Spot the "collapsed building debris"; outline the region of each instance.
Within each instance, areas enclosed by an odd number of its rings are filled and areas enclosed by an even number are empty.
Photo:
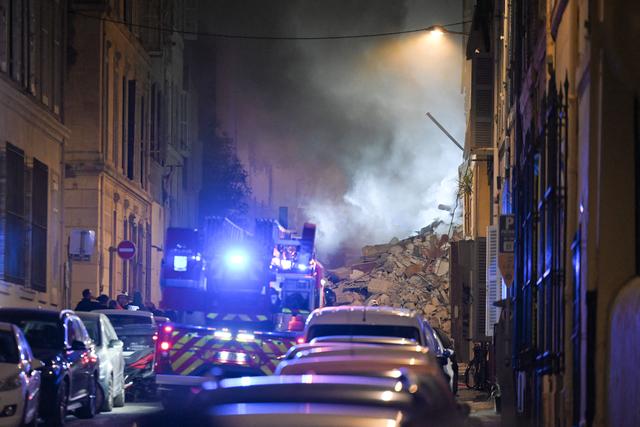
[[[441,328],[449,334],[451,330],[451,317],[449,295],[449,234],[438,234],[436,230],[444,223],[437,221],[422,229],[417,235],[401,240],[394,238],[390,243],[367,246],[363,247],[361,262],[330,271],[331,289],[336,293],[336,305],[373,305],[402,307],[421,311],[433,326]],[[462,237],[461,227],[453,227],[451,239],[458,240]]]

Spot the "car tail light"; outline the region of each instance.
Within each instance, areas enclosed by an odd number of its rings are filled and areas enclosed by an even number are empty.
[[[144,369],[149,363],[153,362],[153,354],[149,354],[139,359],[130,365],[132,368],[139,369]]]
[[[305,343],[305,338],[303,337],[298,337],[296,341],[297,344],[301,344]]]
[[[164,325],[163,331],[168,334],[169,332],[170,334],[173,330],[173,327],[170,325],[166,325],[165,327]]]
[[[169,350],[171,346],[169,342],[167,341],[162,341],[159,346],[162,351],[167,351]]]

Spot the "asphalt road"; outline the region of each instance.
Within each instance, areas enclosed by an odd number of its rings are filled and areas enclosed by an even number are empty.
[[[135,427],[188,427],[188,425],[201,425],[201,423],[190,423],[185,420],[189,418],[187,413],[170,415],[164,412],[159,402],[145,402],[143,403],[127,403],[123,408],[115,408],[111,413],[101,413],[91,420],[82,420],[72,416],[67,416],[67,426],[87,427],[92,426]],[[478,427],[500,427],[499,417],[492,410],[472,404],[472,409],[469,420],[469,426]]]
[[[114,408],[112,412],[98,414],[94,419],[88,420],[82,420],[70,415],[67,418],[67,426],[97,426],[130,427],[138,427],[142,421],[145,425],[149,421],[157,419],[161,419],[162,411],[162,405],[158,402],[131,403],[127,402],[125,406],[121,408]],[[156,425],[165,425],[163,423]]]

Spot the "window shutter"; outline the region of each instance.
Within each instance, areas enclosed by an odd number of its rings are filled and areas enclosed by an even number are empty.
[[[478,54],[472,58],[472,92],[471,137],[471,148],[492,148],[492,142],[493,92],[493,58],[489,55]]]
[[[495,225],[487,227],[486,270],[486,318],[485,327],[487,336],[493,336],[493,326],[499,321],[500,309],[493,304],[501,298],[501,276],[499,272],[497,263],[498,253],[498,229]]]

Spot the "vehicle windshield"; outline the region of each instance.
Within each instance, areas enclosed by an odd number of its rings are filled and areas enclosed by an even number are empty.
[[[323,325],[314,325],[310,327],[309,332],[308,340],[319,337],[328,336],[350,336],[357,335],[390,337],[390,336],[415,340],[417,342],[421,342],[420,337],[420,332],[418,328],[410,326],[388,325],[352,324],[327,324]]]
[[[16,344],[14,335],[12,331],[0,331],[0,363],[9,363],[14,364],[19,363],[19,357]]]
[[[153,339],[153,335],[126,335],[119,332],[118,335],[119,339],[124,343],[123,351],[133,352],[147,349],[156,345]]]
[[[152,318],[148,316],[129,315],[109,314],[108,317],[114,327],[117,328],[134,325],[152,325]]]
[[[62,348],[64,340],[63,331],[58,322],[54,320],[34,319],[17,318],[17,316],[0,316],[0,321],[3,321],[14,324],[22,330],[35,356],[39,358],[40,350],[54,350]]]
[[[101,337],[99,325],[99,319],[91,319],[81,318],[89,335],[96,345],[101,346]]]

